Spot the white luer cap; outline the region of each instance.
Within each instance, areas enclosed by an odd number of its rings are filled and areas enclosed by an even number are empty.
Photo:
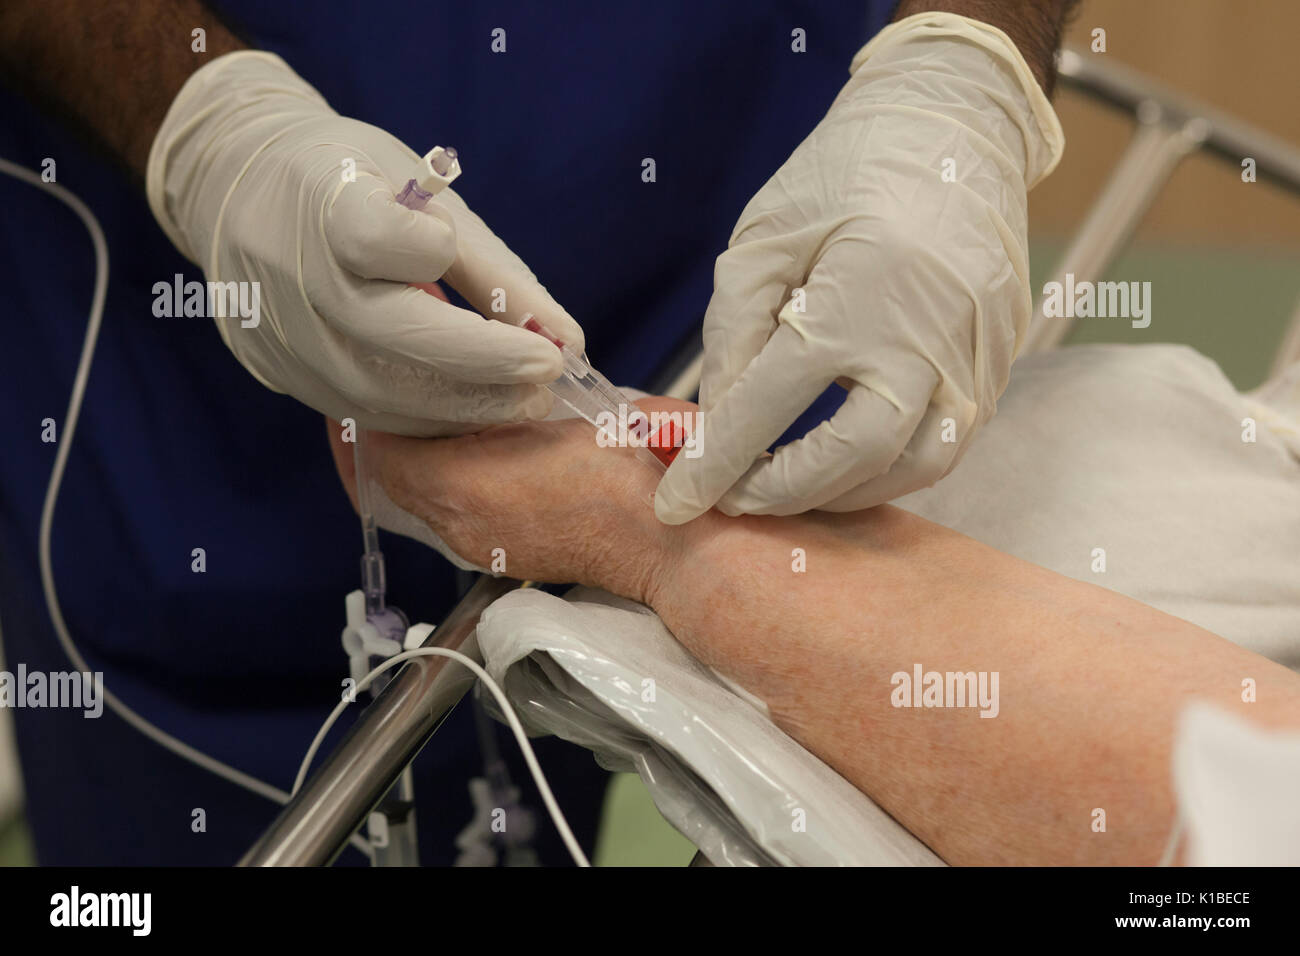
[[[432,150],[420,159],[412,176],[421,190],[432,194],[436,194],[451,184],[461,173],[457,150],[436,145]]]

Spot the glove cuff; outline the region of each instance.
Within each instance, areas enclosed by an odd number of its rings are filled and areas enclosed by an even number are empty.
[[[1054,170],[1064,152],[1065,138],[1057,115],[1015,43],[1002,31],[986,23],[952,13],[928,12],[914,15],[885,27],[855,55],[850,65],[850,73],[855,74],[870,60],[873,66],[889,61],[891,54],[906,45],[929,41],[959,41],[978,47],[1000,60],[1008,70],[1000,72],[1000,78],[1009,81],[1003,84],[1016,99],[1007,111],[1008,119],[1018,126],[1024,147],[1023,168],[1026,187],[1031,189]]]
[[[220,56],[193,73],[175,96],[152,143],[146,169],[146,190],[149,207],[164,232],[183,255],[206,271],[217,221],[228,194],[252,157],[297,117],[334,113],[322,95],[303,79],[278,55],[262,51],[241,50]]]

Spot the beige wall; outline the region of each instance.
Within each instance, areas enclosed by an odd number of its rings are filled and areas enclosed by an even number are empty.
[[[1106,29],[1107,53],[1087,55],[1112,58],[1300,146],[1300,0],[1082,0],[1065,41],[1086,51],[1094,27]],[[1242,184],[1239,168],[1203,154],[1184,161],[1146,218],[1138,237],[1152,241],[1300,247],[1300,198],[1264,183]],[[1056,104],[1067,138],[1067,152],[1058,170],[1033,193],[1030,222],[1037,235],[1067,234],[1080,219],[1127,140],[1131,124],[1119,114],[1065,89],[1058,89]]]

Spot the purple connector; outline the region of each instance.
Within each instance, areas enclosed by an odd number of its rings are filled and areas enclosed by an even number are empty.
[[[395,198],[397,202],[406,207],[415,210],[422,210],[431,198],[433,194],[420,188],[413,177]]]
[[[435,193],[459,176],[458,157],[457,149],[450,147],[435,147],[421,162],[417,171],[418,178],[412,177],[396,197],[396,201],[406,207],[415,210],[422,210]],[[420,185],[422,182],[433,187],[433,191],[427,191]]]

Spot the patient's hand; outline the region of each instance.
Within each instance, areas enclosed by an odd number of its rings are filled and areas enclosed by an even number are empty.
[[[495,548],[504,549],[505,573],[514,578],[598,586],[649,604],[686,531],[662,525],[655,519],[651,497],[658,477],[627,448],[598,447],[593,426],[579,419],[554,422],[531,422],[492,427],[475,434],[455,438],[417,439],[372,432],[368,437],[373,474],[392,502],[425,522],[458,555],[481,566],[492,567]],[[329,434],[336,464],[350,496],[356,502],[352,446],[342,442],[339,423],[330,422]],[[639,403],[647,411],[693,410],[691,404],[661,397]]]

